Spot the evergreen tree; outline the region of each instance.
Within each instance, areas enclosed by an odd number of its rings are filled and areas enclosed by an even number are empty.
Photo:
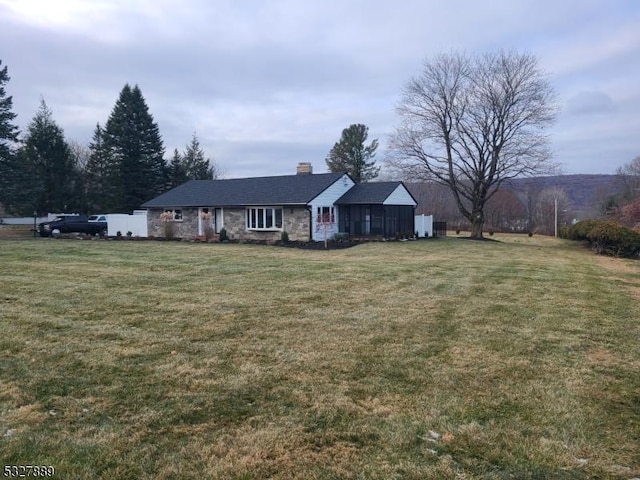
[[[52,112],[42,99],[40,107],[30,124],[22,147],[19,153],[19,160],[23,172],[28,172],[32,179],[32,188],[29,189],[33,199],[34,210],[40,214],[51,212],[70,211],[80,208],[79,200],[74,194],[77,190],[78,174],[76,170],[74,158],[68,144],[65,140],[63,131],[55,122],[52,117]]]
[[[112,205],[116,206],[117,200],[117,192],[110,180],[118,177],[117,171],[113,172],[108,170],[114,166],[109,160],[109,153],[105,145],[104,138],[104,132],[99,123],[97,123],[95,128],[91,143],[89,145],[90,154],[85,169],[85,179],[88,211],[93,212],[99,212],[108,211]]]
[[[16,192],[18,168],[14,145],[18,140],[18,127],[12,123],[17,115],[12,112],[12,96],[7,96],[4,86],[10,79],[8,72],[7,66],[0,69],[0,202],[9,210],[14,202],[14,196]],[[0,66],[3,64],[0,59]]]
[[[167,167],[163,157],[164,149],[158,126],[154,121],[140,90],[137,85],[131,88],[127,83],[122,90],[104,129],[103,138],[107,152],[109,179],[109,183],[115,194],[110,209],[126,212],[139,208],[141,204],[163,192],[167,183]]]
[[[371,161],[375,155],[375,152],[378,146],[378,140],[374,139],[368,146],[365,146],[368,136],[368,127],[362,124],[354,124],[343,130],[340,141],[334,144],[326,159],[326,164],[331,172],[347,172],[353,179],[357,183],[369,181],[377,177],[380,169],[375,166],[375,161]]]
[[[213,169],[210,165],[210,159],[205,158],[205,154],[201,147],[198,138],[194,132],[191,142],[187,146],[183,156],[183,165],[184,163],[187,178],[191,180],[204,180],[213,179]]]
[[[69,191],[69,196],[74,199],[75,210],[79,212],[89,212],[87,197],[86,174],[88,162],[90,155],[90,151],[88,147],[74,140],[71,140],[66,142],[71,152],[73,167],[73,190]]]
[[[168,187],[173,188],[189,180],[206,180],[219,178],[222,174],[220,169],[215,162],[210,159],[205,157],[205,153],[200,144],[196,134],[194,133],[191,141],[186,147],[185,151],[181,153],[175,148],[173,156],[169,163],[169,178]]]
[[[189,180],[183,158],[177,149],[174,149],[174,153],[169,165],[169,177],[168,188],[172,188],[176,187]]]

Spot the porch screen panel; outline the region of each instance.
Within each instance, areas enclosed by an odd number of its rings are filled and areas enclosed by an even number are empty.
[[[384,207],[379,205],[370,205],[371,218],[370,229],[370,234],[375,235],[384,235]]]
[[[385,206],[385,236],[392,239],[395,235],[400,233],[398,218],[398,208],[395,206]]]

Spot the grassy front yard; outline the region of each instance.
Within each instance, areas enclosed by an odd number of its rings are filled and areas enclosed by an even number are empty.
[[[308,251],[260,246],[153,242],[45,240],[0,240],[0,465],[53,465],[59,479],[264,479],[455,479],[640,478],[640,263],[597,257],[573,244],[549,238],[496,236],[497,242],[474,242],[457,239],[367,244],[341,251]]]

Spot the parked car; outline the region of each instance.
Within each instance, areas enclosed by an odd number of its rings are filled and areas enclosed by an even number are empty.
[[[91,215],[88,217],[88,221],[91,222],[108,222],[107,215],[103,214],[99,214],[97,215]]]
[[[90,221],[86,215],[59,215],[51,221],[45,222],[38,224],[38,232],[41,237],[46,237],[62,233],[82,233],[90,235],[94,235],[107,236],[107,221]]]

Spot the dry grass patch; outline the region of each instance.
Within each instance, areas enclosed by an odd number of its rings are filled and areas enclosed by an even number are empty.
[[[0,247],[0,274],[4,281],[0,297],[0,449],[6,464],[51,463],[63,478],[228,478],[232,479],[433,478],[629,478],[640,475],[640,389],[638,327],[640,308],[629,287],[640,287],[636,270],[619,270],[613,280],[589,252],[567,242],[537,237],[496,236],[497,242],[473,242],[457,239],[369,244],[341,251],[306,251],[259,246],[149,242],[3,241]]]
[[[11,239],[28,238],[33,237],[33,225],[9,225],[5,224],[0,226],[0,239]]]

